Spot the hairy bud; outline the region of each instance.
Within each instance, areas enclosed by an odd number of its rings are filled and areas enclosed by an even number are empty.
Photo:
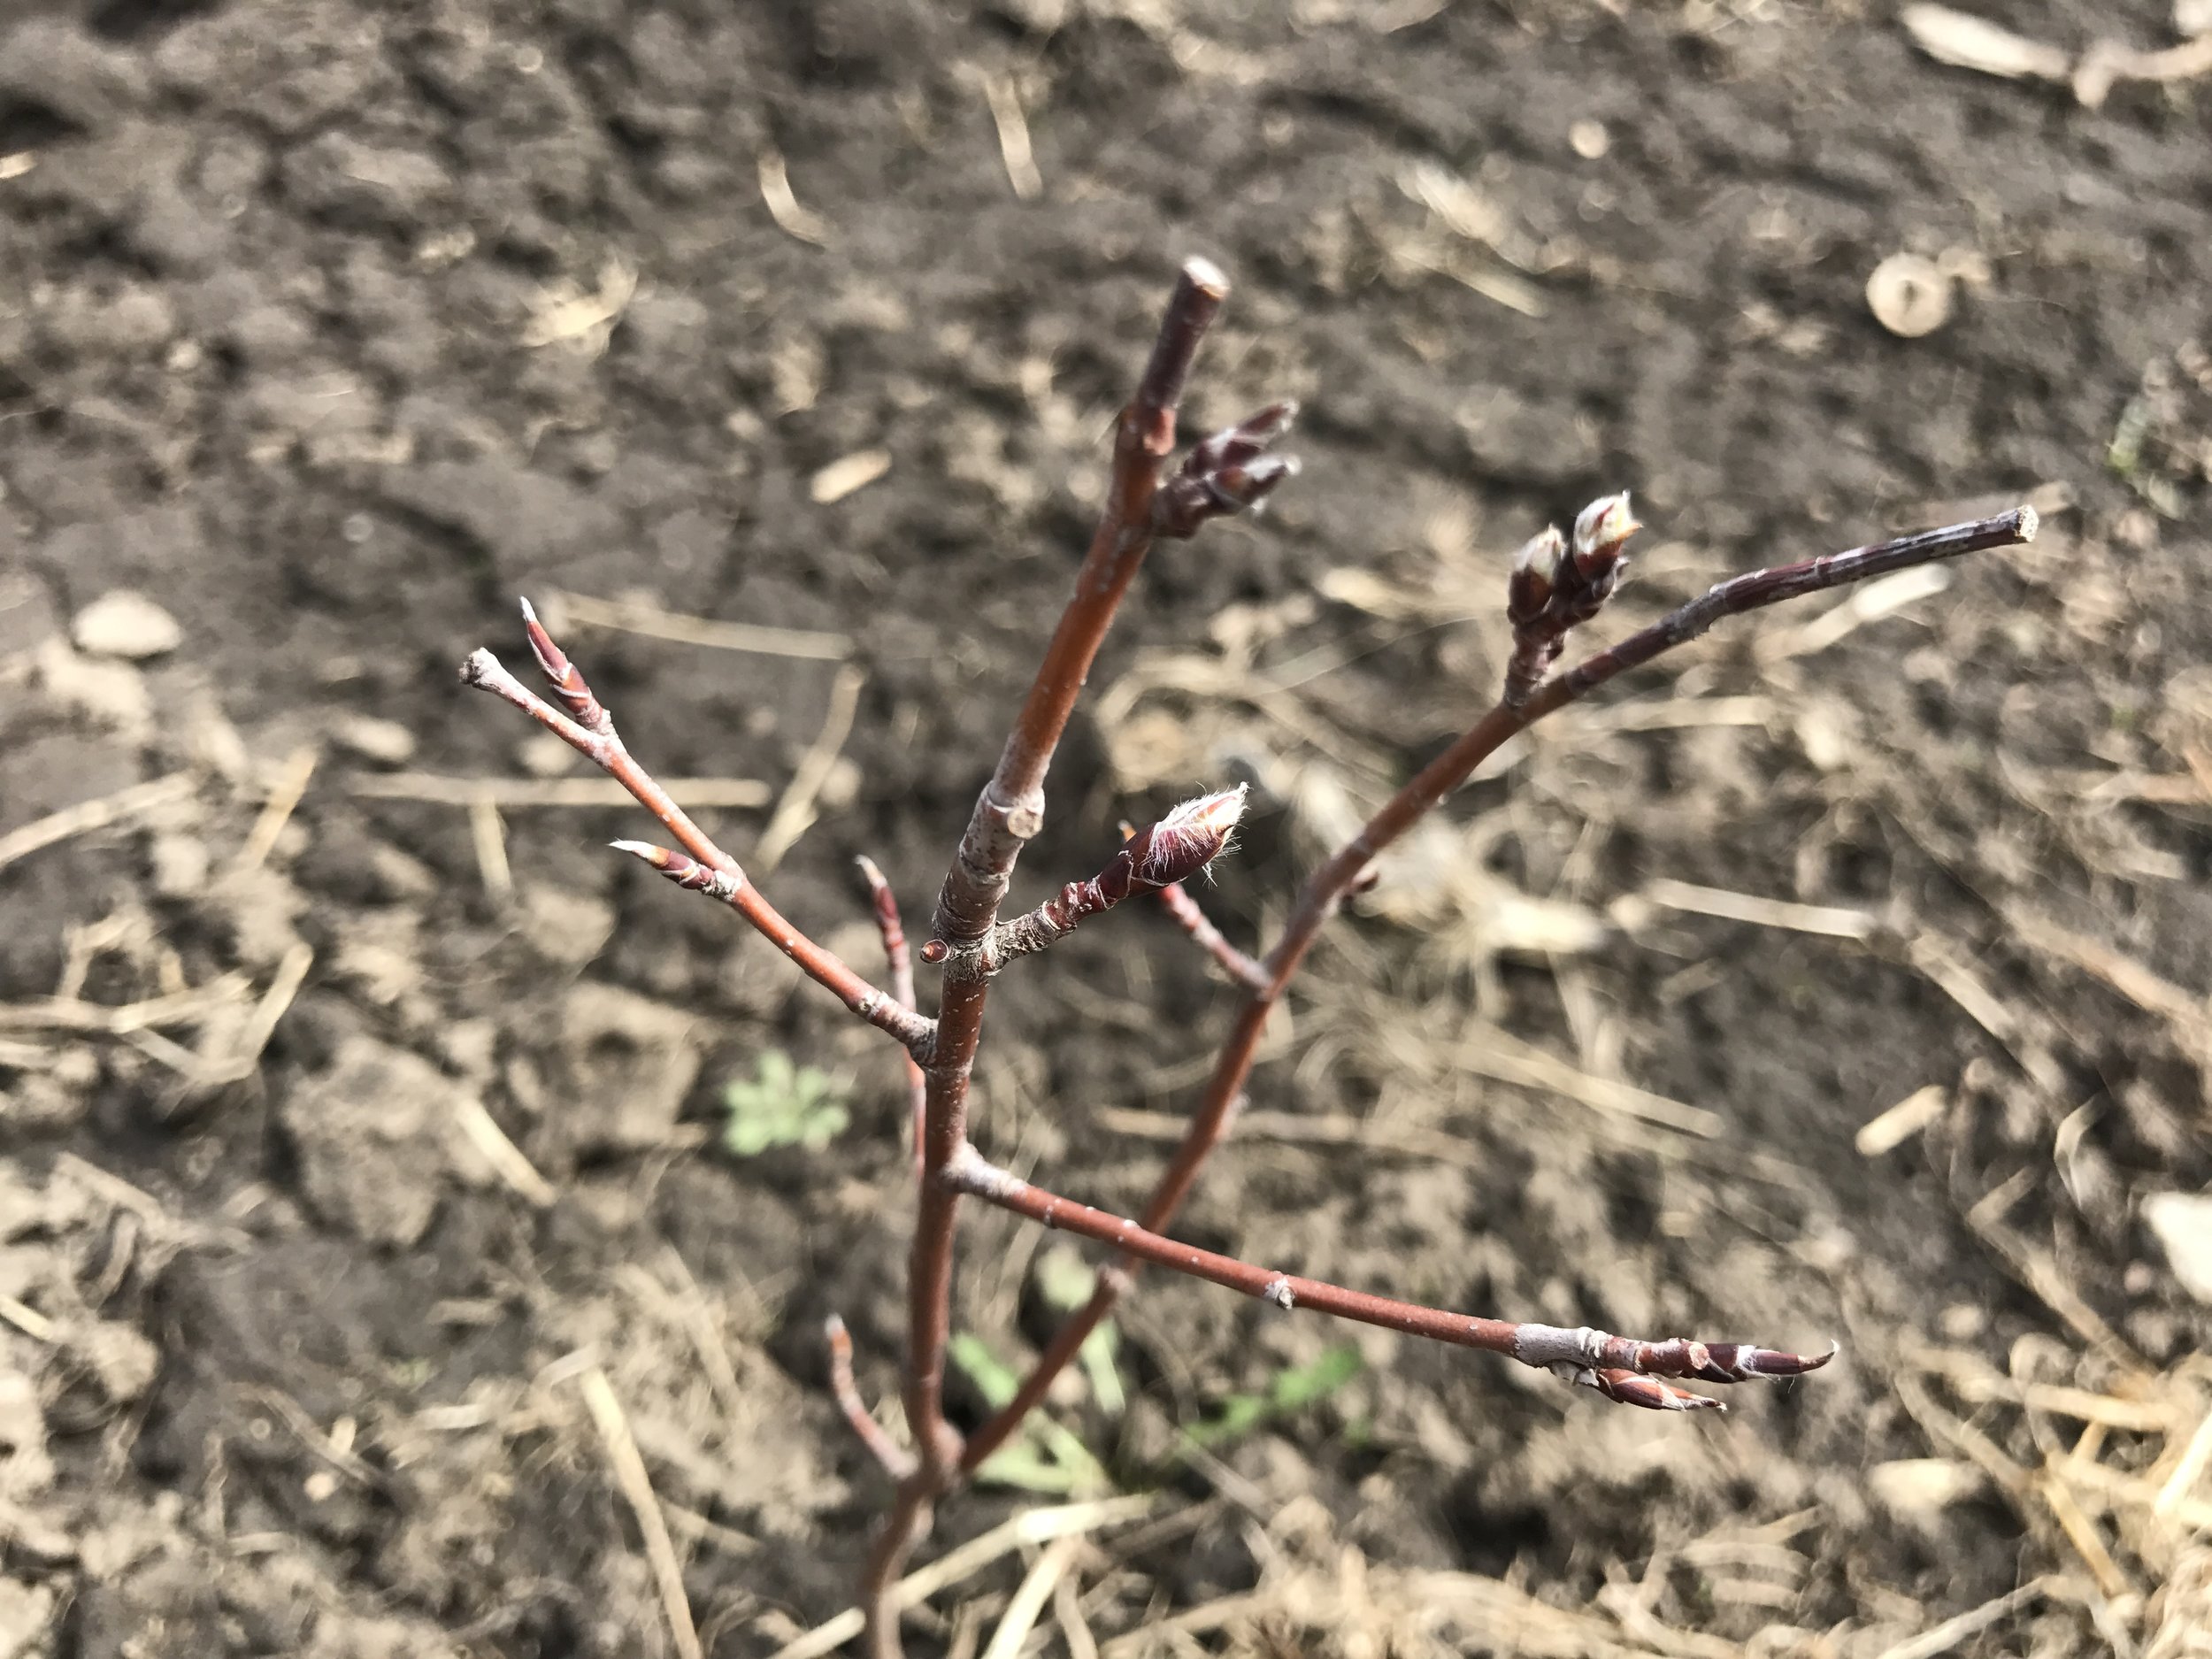
[[[1548,604],[1567,545],[1555,526],[1548,526],[1524,544],[1515,557],[1508,585],[1508,617],[1517,627],[1536,619]]]
[[[1579,573],[1593,585],[1617,571],[1624,544],[1640,526],[1631,511],[1629,494],[1625,491],[1592,502],[1577,518],[1572,538],[1573,557]]]
[[[1164,818],[1131,836],[1124,849],[1137,883],[1160,888],[1190,879],[1227,850],[1245,809],[1248,786],[1239,785],[1236,788],[1195,798],[1180,804]]]

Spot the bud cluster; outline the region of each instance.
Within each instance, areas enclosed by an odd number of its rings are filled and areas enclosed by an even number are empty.
[[[1594,617],[1616,589],[1625,566],[1624,544],[1639,527],[1625,491],[1594,501],[1577,518],[1571,541],[1551,526],[1530,540],[1517,554],[1508,583],[1508,617],[1513,629],[1513,647],[1506,674],[1505,701],[1513,707],[1525,702],[1560,654],[1567,633]]]
[[[1300,470],[1296,457],[1266,453],[1270,446],[1289,431],[1298,411],[1295,403],[1281,402],[1266,406],[1237,425],[1212,434],[1194,447],[1176,472],[1162,483],[1154,499],[1154,531],[1158,536],[1189,538],[1208,518],[1261,509],[1274,488]]]

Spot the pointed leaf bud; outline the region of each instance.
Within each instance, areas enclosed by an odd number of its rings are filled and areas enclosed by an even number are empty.
[[[1170,537],[1188,537],[1209,518],[1257,509],[1280,482],[1299,471],[1295,458],[1267,456],[1266,449],[1291,428],[1298,406],[1288,401],[1269,404],[1233,426],[1218,431],[1194,445],[1177,471],[1160,486],[1154,501],[1155,534]]]
[[[1532,621],[1543,612],[1551,596],[1567,544],[1555,526],[1548,526],[1524,544],[1517,553],[1509,579],[1508,617],[1517,627]]]
[[[527,597],[519,602],[532,652],[544,675],[572,718],[588,731],[603,733],[612,729],[610,717],[577,670],[539,620]]]
[[[1125,845],[1124,853],[1132,862],[1134,879],[1150,887],[1165,887],[1194,876],[1229,849],[1235,829],[1245,810],[1248,785],[1183,802],[1160,821],[1140,831]]]
[[[1248,511],[1256,514],[1263,511],[1267,499],[1283,480],[1296,476],[1302,467],[1297,457],[1259,456],[1247,463],[1227,465],[1209,480],[1210,490],[1225,512]]]
[[[637,857],[680,887],[726,901],[734,896],[743,884],[743,878],[733,872],[715,870],[682,853],[648,843],[631,841],[617,841],[610,843],[611,848]]]
[[[1625,542],[1640,526],[1632,513],[1628,492],[1623,492],[1592,502],[1577,518],[1573,534],[1573,555],[1578,572],[1594,585],[1614,570],[1619,562]]]

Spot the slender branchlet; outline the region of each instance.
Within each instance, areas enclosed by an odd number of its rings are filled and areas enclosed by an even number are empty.
[[[701,829],[626,749],[607,712],[576,667],[549,636],[526,600],[522,603],[526,631],[534,657],[569,711],[565,715],[522,685],[488,649],[480,648],[464,661],[461,680],[520,709],[608,772],[672,834],[683,852],[638,842],[618,842],[615,846],[652,865],[678,884],[722,900],[811,978],[837,995],[854,1013],[890,1034],[918,1057],[934,1049],[936,1025],[886,994],[792,925],[745,877],[736,861]]]
[[[1268,975],[1263,964],[1228,940],[1205,913],[1203,908],[1182,883],[1172,883],[1160,889],[1160,901],[1187,935],[1217,963],[1233,982],[1250,991],[1264,986]]]
[[[892,995],[901,1006],[911,1010],[917,1008],[912,961],[895,896],[878,864],[864,854],[855,859],[867,885],[888,964]],[[926,1079],[910,1048],[903,1060],[909,1085],[913,1156],[918,1177],[923,1168],[923,1141],[926,1101]]]
[[[1278,941],[1263,960],[1267,977],[1240,1008],[1187,1131],[1141,1214],[1142,1226],[1156,1234],[1171,1225],[1241,1102],[1271,1008],[1303,962],[1322,928],[1347,896],[1372,878],[1374,859],[1468,779],[1486,758],[1527,726],[1702,634],[1722,618],[1938,560],[2032,541],[2038,515],[2024,506],[1992,518],[1924,532],[1803,562],[1755,571],[1724,581],[1628,638],[1544,680],[1517,703],[1503,697],[1403,787],[1313,873]],[[974,1471],[1017,1430],[1124,1294],[1126,1273],[1119,1280],[1102,1275],[1089,1302],[1064,1321],[1010,1402],[967,1437],[963,1463]]]
[[[860,1442],[895,1481],[904,1481],[915,1473],[916,1461],[912,1454],[896,1444],[862,1400],[854,1375],[852,1342],[842,1317],[833,1312],[825,1318],[824,1330],[829,1359],[829,1380],[833,1399]]]
[[[1125,1256],[1225,1286],[1285,1309],[1303,1309],[1460,1346],[1500,1354],[1595,1390],[1617,1402],[1661,1409],[1718,1409],[1722,1402],[1655,1380],[1678,1377],[1717,1384],[1798,1376],[1827,1364],[1836,1351],[1809,1356],[1743,1344],[1711,1344],[1679,1338],[1652,1343],[1596,1331],[1474,1317],[1375,1295],[1246,1263],[1168,1239],[1133,1221],[1047,1192],[989,1163],[970,1147],[946,1166],[939,1178],[962,1191],[1040,1223],[1116,1246]]]

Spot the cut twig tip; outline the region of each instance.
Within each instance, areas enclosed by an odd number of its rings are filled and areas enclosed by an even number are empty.
[[[2034,506],[2024,504],[2016,510],[2016,533],[2019,541],[2024,544],[2034,541],[2039,530],[2039,516]]]
[[[1217,300],[1225,298],[1230,286],[1227,277],[1215,263],[1202,256],[1193,256],[1186,259],[1181,268],[1181,274],[1186,281]]]

